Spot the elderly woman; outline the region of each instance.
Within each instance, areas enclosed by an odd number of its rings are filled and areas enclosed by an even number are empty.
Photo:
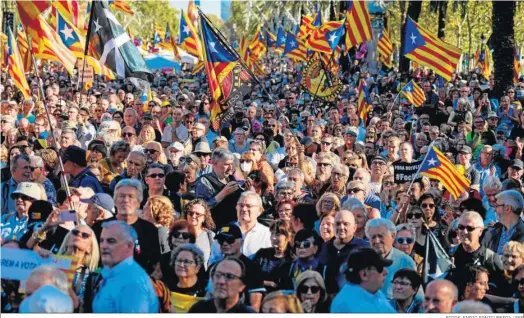
[[[393,247],[403,252],[411,257],[415,262],[417,266],[417,271],[422,274],[423,264],[423,257],[419,255],[414,252],[414,248],[416,241],[416,228],[412,224],[407,223],[401,224],[396,227],[397,231]]]
[[[422,282],[420,275],[415,270],[404,268],[395,272],[392,283],[393,288],[392,289],[393,299],[389,300],[392,306],[398,313],[422,313],[423,310],[421,301],[416,299],[415,296]]]
[[[330,304],[324,280],[321,275],[321,274],[316,271],[310,270],[306,270],[298,277],[296,285],[296,294],[300,301],[303,309],[305,313],[329,313],[329,306]]]
[[[196,234],[194,226],[186,220],[176,220],[173,224],[169,234],[169,243],[171,250],[173,250],[180,246],[184,244],[190,244],[188,243],[194,244],[196,241]]]
[[[118,141],[113,143],[110,149],[109,158],[104,158],[99,161],[99,166],[103,175],[102,184],[109,185],[113,178],[122,174],[124,170],[127,166],[126,163],[126,159],[128,155],[131,150],[129,144],[123,141]]]
[[[270,226],[271,239],[272,247],[259,249],[252,260],[261,267],[264,283],[267,293],[277,289],[276,280],[276,269],[283,264],[292,260],[292,255],[290,243],[293,235],[290,225],[282,220],[275,220]]]
[[[492,280],[495,284],[494,290],[490,293],[498,296],[505,297],[512,297],[513,295],[515,283],[514,278],[516,274],[516,269],[524,263],[524,244],[516,241],[510,241],[504,246],[502,253],[502,258],[504,269],[504,275],[500,275],[499,277],[493,277]]]
[[[261,313],[304,313],[302,307],[298,298],[293,294],[282,293],[281,291],[276,291],[266,295],[261,305]]]
[[[183,172],[186,176],[187,188],[186,192],[195,196],[196,196],[195,190],[197,178],[197,175],[200,170],[201,164],[200,160],[196,155],[190,154],[180,158],[179,163],[178,169]]]
[[[279,182],[276,187],[276,193],[275,197],[277,201],[278,202],[284,200],[291,200],[294,198],[295,190],[295,183],[286,179],[284,179]]]
[[[338,196],[340,200],[342,198],[346,195],[346,184],[348,180],[349,176],[349,171],[348,167],[342,164],[335,164],[332,169],[331,174],[330,184],[326,190],[326,192],[331,192]]]
[[[276,209],[277,213],[278,219],[290,224],[291,220],[291,217],[293,209],[297,203],[293,200],[287,199],[283,199],[277,203]]]
[[[143,209],[142,214],[143,219],[152,223],[158,228],[158,232],[161,254],[170,252],[169,241],[168,243],[169,230],[174,220],[173,211],[174,213],[173,205],[168,197],[161,195],[152,195],[147,201]]]
[[[328,214],[332,212],[338,212],[341,208],[341,203],[339,197],[333,193],[329,192],[325,192],[319,199],[316,204],[316,209],[319,220],[315,222],[315,228],[319,233],[320,227],[320,220],[324,214]]]
[[[175,279],[167,284],[172,294],[172,304],[175,308],[175,313],[186,313],[193,304],[202,299],[207,294],[205,289],[207,282],[198,275],[204,264],[203,255],[201,250],[195,244],[183,244],[174,250],[172,254],[170,264],[174,271],[175,275]],[[175,301],[182,298],[185,301]],[[182,297],[184,295],[187,297]]]
[[[215,234],[213,231],[215,227],[210,210],[205,202],[201,199],[196,199],[189,202],[185,205],[183,215],[194,229],[196,240],[196,246],[203,252],[204,265],[203,265],[206,270],[213,252],[213,248],[216,248],[214,241]]]
[[[95,234],[89,226],[85,225],[79,225],[73,229],[66,235],[58,252],[58,255],[63,255],[72,256],[78,258],[77,266],[72,285],[73,289],[79,300],[79,312],[84,312],[84,295],[87,282],[90,276],[98,267],[100,256],[98,244]],[[39,254],[45,253],[42,249]]]

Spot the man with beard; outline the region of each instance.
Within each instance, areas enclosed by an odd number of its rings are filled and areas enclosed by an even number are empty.
[[[333,300],[331,307],[331,313],[392,313],[396,312],[382,292],[382,288],[388,272],[386,268],[392,264],[392,261],[384,258],[374,250],[367,247],[363,247],[351,253],[348,258],[347,263],[346,278],[347,282]]]
[[[316,198],[320,198],[329,186],[329,182],[331,177],[332,167],[332,163],[329,157],[323,154],[319,154],[316,159],[317,164],[316,175],[314,182],[311,186],[313,194]]]

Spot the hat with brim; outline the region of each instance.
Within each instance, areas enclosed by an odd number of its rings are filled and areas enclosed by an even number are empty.
[[[114,211],[114,202],[113,198],[109,195],[105,193],[97,193],[88,199],[81,199],[80,201],[87,204],[92,203],[103,209],[113,213]]]
[[[41,192],[40,188],[36,183],[30,182],[22,182],[20,183],[19,183],[16,190],[12,193],[11,194],[11,198],[14,198],[17,194],[21,194],[29,197],[35,200],[37,200],[41,199]]]
[[[168,147],[167,149],[169,150],[169,149],[173,148],[179,151],[183,151],[185,149],[183,145],[181,144],[183,143],[177,142],[172,142]]]
[[[212,152],[208,143],[206,142],[198,142],[193,152],[196,154],[208,154],[212,153]]]
[[[516,169],[520,169],[520,170],[524,169],[524,164],[522,160],[518,159],[515,159],[511,161],[510,166],[511,168]]]
[[[242,233],[239,227],[234,223],[230,223],[220,228],[216,236],[216,239],[225,238],[232,238],[237,239],[242,238]]]

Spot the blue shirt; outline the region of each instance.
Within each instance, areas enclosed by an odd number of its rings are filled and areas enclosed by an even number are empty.
[[[484,194],[483,185],[486,177],[490,175],[490,170],[493,165],[495,167],[495,174],[500,180],[501,176],[501,168],[496,165],[494,165],[491,163],[487,166],[489,167],[483,168],[480,164],[480,162],[477,162],[477,163],[473,165],[474,169],[478,171],[480,175],[480,195],[484,197]]]
[[[386,268],[388,272],[384,281],[384,284],[381,290],[387,298],[392,298],[392,286],[391,282],[393,281],[394,274],[400,269],[404,268],[408,268],[412,269],[416,271],[417,269],[416,264],[413,259],[403,252],[393,247],[392,249],[386,258],[392,260],[393,264],[387,267]]]
[[[28,220],[28,216],[23,216],[22,218],[18,218],[17,212],[13,212],[2,217],[0,225],[1,232],[1,236],[3,241],[10,240],[19,240],[27,231]]]
[[[497,254],[502,255],[502,253],[503,249],[508,242],[509,242],[515,231],[517,223],[516,223],[510,227],[507,231],[505,227],[502,228],[502,230],[498,248],[497,249]]]
[[[104,193],[102,186],[98,180],[91,172],[89,167],[86,167],[85,169],[80,172],[77,176],[71,178],[70,182],[70,186],[77,188],[80,187],[88,187],[92,189],[95,193]]]
[[[159,313],[159,302],[154,288],[151,279],[142,267],[131,256],[121,262],[117,265],[110,269],[105,266],[101,273],[102,280],[96,293],[92,305],[94,313]]]
[[[340,291],[335,297],[331,305],[330,313],[396,313],[396,310],[391,305],[388,300],[380,290],[373,294],[367,291],[358,285],[346,283]]]
[[[11,197],[11,193],[13,193],[17,188],[17,184],[12,177],[10,179],[2,183],[1,188],[1,200],[0,202],[2,206],[2,215],[15,211],[15,205],[14,201]]]
[[[486,210],[486,213],[484,221],[484,225],[487,227],[490,222],[497,222],[497,216],[494,208],[491,207],[489,203],[488,199],[485,195],[482,199],[483,204]]]

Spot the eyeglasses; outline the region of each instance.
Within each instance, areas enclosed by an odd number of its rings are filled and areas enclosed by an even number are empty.
[[[196,218],[204,217],[205,215],[206,214],[202,214],[195,212],[190,212],[192,211],[188,212],[187,211],[187,216],[191,217]]]
[[[33,172],[40,167],[30,167],[28,168],[32,171],[30,172]]]
[[[326,145],[328,146],[332,144],[331,142],[322,141],[321,144]]]
[[[157,177],[161,179],[165,177],[165,174],[161,173],[157,174],[153,174],[146,176],[152,178],[154,179],[157,178]]]
[[[224,273],[217,271],[216,271],[212,274],[213,278],[213,279],[217,280],[221,278],[223,278],[227,281],[231,281],[237,279],[241,279],[241,277],[230,273]]]
[[[175,264],[179,265],[190,266],[195,264],[196,263],[192,260],[182,259],[177,259],[176,261],[175,259]]]
[[[331,166],[331,163],[326,163],[320,162],[316,164],[318,165],[316,166],[324,167]]]
[[[157,149],[146,149],[148,148],[144,149],[144,153],[147,154],[153,154],[160,151],[156,150]]]
[[[222,244],[227,243],[229,245],[234,244],[236,240],[237,239],[231,236],[227,236],[219,235],[221,236],[217,237],[217,242],[218,240],[219,245],[224,245]]]
[[[469,226],[465,226],[461,224],[458,225],[458,230],[465,231],[463,230],[468,230],[466,231],[471,232],[478,228],[478,227]]]
[[[80,237],[84,239],[87,239],[92,235],[89,233],[82,232],[76,229],[72,229],[74,230],[71,230],[72,235],[77,236],[75,237]]]
[[[191,233],[187,232],[174,231],[172,237],[176,238],[180,238],[180,237],[185,240],[190,239],[192,235]]]
[[[312,294],[316,294],[317,293],[322,289],[318,286],[307,286],[303,285],[299,287],[297,291],[300,294],[307,294],[310,290]]]
[[[352,188],[347,190],[348,194],[352,194],[357,193],[361,191],[365,191],[363,189],[357,188]]]
[[[247,163],[245,162],[250,163],[253,161],[245,159],[240,159],[240,163]]]
[[[414,241],[414,239],[410,237],[406,238],[399,237],[395,239],[398,244],[408,244],[408,245],[413,243]]]
[[[373,161],[372,164],[375,165],[383,166],[387,164],[386,163],[382,161]]]
[[[426,208],[431,208],[431,209],[435,208],[436,205],[434,204],[429,204],[423,203],[422,205],[421,203],[421,208],[425,209]]]
[[[400,281],[395,281],[397,280],[390,282],[394,285],[398,285],[404,287],[410,286],[411,284],[410,282]]]
[[[278,193],[280,194],[278,195],[285,196],[293,196],[293,193],[291,192],[283,191]]]
[[[185,121],[186,124],[194,124],[194,121]]]
[[[311,241],[307,240],[306,241],[298,242],[300,241],[295,241],[295,247],[298,248],[305,248],[305,249],[309,248],[313,245]]]
[[[422,218],[423,213],[407,213],[406,215],[408,219],[418,219]]]
[[[135,134],[133,133],[128,132],[130,133],[123,133],[122,136],[125,137],[130,137],[135,136]]]
[[[299,164],[298,163],[290,162],[286,162],[285,165],[287,167],[295,167]]]
[[[26,195],[17,193],[18,194],[13,194],[12,198],[13,198],[14,202],[15,201],[19,199],[23,200],[24,201],[34,201],[36,200]]]

